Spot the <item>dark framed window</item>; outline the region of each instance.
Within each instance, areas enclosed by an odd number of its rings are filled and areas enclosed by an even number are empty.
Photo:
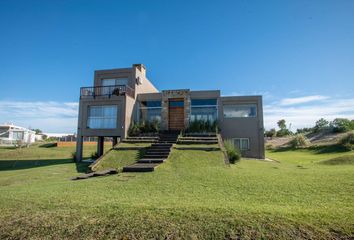
[[[193,121],[200,120],[212,122],[217,121],[218,115],[217,99],[191,99],[191,112],[190,121]]]
[[[169,101],[169,106],[172,107],[184,107],[184,100],[179,100],[175,101]]]
[[[240,105],[237,104],[233,105],[224,105],[223,108],[224,118],[239,118],[252,117],[256,117],[257,115],[257,108],[256,104],[246,104]]]
[[[118,109],[117,105],[105,105],[103,106],[89,106],[88,108],[88,112],[87,127],[91,129],[113,129],[117,127],[117,115]]]
[[[154,101],[142,101],[140,102],[140,106],[141,108],[146,107],[161,107],[161,101],[157,100],[158,101],[152,100]]]
[[[161,121],[161,109],[162,109],[160,100],[152,100],[150,101],[141,101],[139,105],[138,114],[138,120],[141,121],[149,121],[147,122],[156,121]]]
[[[249,150],[250,148],[249,138],[235,138],[233,139],[235,147],[239,149],[240,150]]]

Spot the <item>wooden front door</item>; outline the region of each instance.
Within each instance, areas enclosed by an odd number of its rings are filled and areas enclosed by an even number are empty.
[[[169,102],[169,130],[179,130],[184,129],[184,99],[170,99]]]

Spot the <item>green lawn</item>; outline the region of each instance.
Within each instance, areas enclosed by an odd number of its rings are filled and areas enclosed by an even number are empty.
[[[49,148],[44,151],[37,147],[31,148],[16,157],[5,153],[9,150],[0,149],[0,162],[22,161],[31,160],[38,162],[52,159],[57,155],[57,161],[63,159],[67,161],[51,164],[36,164],[18,169],[9,167],[8,163],[0,165],[0,238],[91,238],[109,238],[144,239],[148,238],[171,239],[181,238],[198,239],[221,239],[225,238],[238,239],[292,239],[310,238],[314,239],[349,238],[354,235],[354,166],[350,160],[341,165],[320,163],[341,156],[354,156],[354,152],[341,152],[323,149],[276,151],[267,152],[267,156],[279,162],[243,160],[229,167],[224,164],[222,153],[218,150],[202,150],[199,145],[197,149],[183,150],[174,148],[168,161],[160,166],[152,173],[121,173],[117,175],[77,181],[68,181],[70,177],[77,175],[77,166],[68,160],[72,149]],[[118,162],[129,159],[118,158],[119,152],[132,150],[113,150]],[[132,161],[136,153],[125,156]],[[112,155],[107,162],[113,162],[114,158]],[[188,145],[179,147],[192,147]]]
[[[121,171],[122,170],[124,166],[126,166],[130,165],[134,163],[144,155],[146,149],[144,148],[149,146],[152,144],[146,143],[130,143],[132,144],[124,143],[120,143],[117,147],[113,149],[105,155],[103,161],[100,161],[92,170],[97,171],[109,168],[115,168],[119,171]]]

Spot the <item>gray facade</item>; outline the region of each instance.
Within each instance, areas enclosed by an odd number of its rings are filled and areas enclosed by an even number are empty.
[[[94,87],[81,88],[77,136],[77,159],[82,160],[83,137],[90,136],[99,137],[98,152],[99,156],[103,151],[103,137],[113,137],[114,141],[118,138],[126,138],[129,127],[133,121],[156,119],[160,122],[162,130],[179,130],[186,129],[193,120],[217,121],[223,138],[232,140],[241,149],[243,156],[264,159],[263,117],[262,96],[246,96],[222,97],[219,90],[205,91],[192,91],[188,89],[158,91],[146,77],[146,70],[143,64],[135,64],[130,68],[116,69],[95,71]]]

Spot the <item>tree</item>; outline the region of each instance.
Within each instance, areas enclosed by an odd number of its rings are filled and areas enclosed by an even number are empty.
[[[42,130],[38,129],[32,129],[32,131],[35,131],[35,134],[41,134],[42,132]]]
[[[285,130],[286,128],[286,121],[283,119],[282,119],[278,121],[277,124],[280,129],[281,130]]]
[[[313,128],[313,132],[319,132],[325,130],[329,128],[329,122],[323,118],[322,118],[318,120],[317,120],[315,124],[315,127]]]
[[[346,132],[352,130],[354,130],[354,126],[353,121],[349,120],[350,119],[340,118],[336,118],[330,124],[333,129],[334,132]]]
[[[305,134],[313,131],[313,128],[300,128],[298,129],[297,129],[296,133],[299,134]]]
[[[282,119],[277,122],[278,126],[280,129],[277,133],[276,135],[279,137],[281,137],[286,136],[291,134],[290,130],[288,128],[287,130],[286,121],[283,119]]]

